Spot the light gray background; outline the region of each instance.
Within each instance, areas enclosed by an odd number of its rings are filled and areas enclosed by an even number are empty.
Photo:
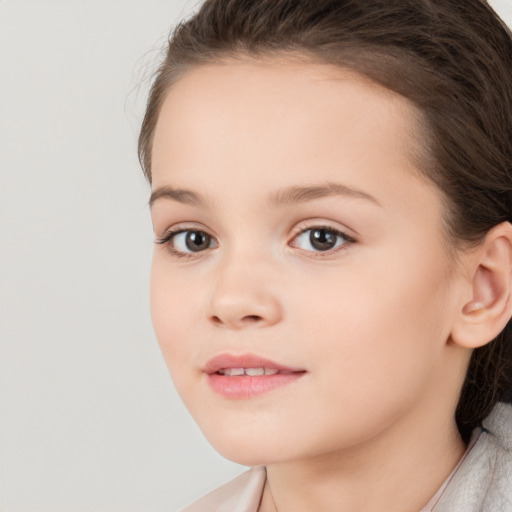
[[[149,315],[148,282],[153,237],[147,202],[149,191],[136,160],[136,141],[147,93],[147,72],[153,68],[170,27],[193,10],[198,0],[0,0],[0,512],[173,512],[246,469],[223,459],[208,445],[176,395],[153,333]],[[511,0],[491,2],[506,21],[512,25]]]

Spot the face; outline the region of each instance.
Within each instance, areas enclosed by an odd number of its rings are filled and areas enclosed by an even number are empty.
[[[410,159],[417,112],[408,101],[341,69],[319,64],[286,64],[270,61],[204,65],[188,72],[171,88],[160,113],[153,145],[152,219],[156,240],[151,275],[151,312],[156,335],[173,380],[184,402],[210,442],[223,455],[242,464],[255,465],[310,457],[359,446],[413,419],[427,415],[444,400],[450,373],[444,360],[455,307],[456,283],[442,232],[442,200],[436,188],[420,178]]]

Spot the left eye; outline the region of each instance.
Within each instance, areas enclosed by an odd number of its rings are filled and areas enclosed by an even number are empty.
[[[305,250],[319,252],[325,252],[352,241],[352,239],[343,233],[332,228],[322,227],[316,227],[302,231],[294,240],[293,246]]]

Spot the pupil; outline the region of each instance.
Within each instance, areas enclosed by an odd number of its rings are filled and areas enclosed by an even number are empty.
[[[336,235],[333,233],[325,229],[319,229],[315,230],[312,230],[310,234],[310,242],[313,247],[319,250],[328,250],[332,248],[336,245]]]
[[[188,249],[195,252],[208,248],[210,244],[210,236],[203,232],[199,231],[193,231],[187,233],[186,238],[186,245]]]

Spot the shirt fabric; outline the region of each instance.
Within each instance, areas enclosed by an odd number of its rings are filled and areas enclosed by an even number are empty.
[[[512,405],[499,402],[482,424],[473,431],[470,442],[462,458],[452,472],[431,499],[419,512],[512,512]],[[266,471],[264,466],[252,468],[185,508],[181,512],[258,512],[266,479]]]

